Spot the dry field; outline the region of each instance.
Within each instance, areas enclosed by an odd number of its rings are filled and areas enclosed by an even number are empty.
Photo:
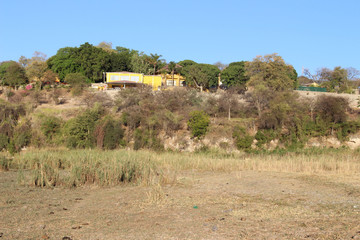
[[[315,154],[261,155],[210,153],[203,154],[138,152],[121,150],[113,152],[94,152],[86,157],[102,153],[104,157],[125,157],[134,161],[144,159],[155,164],[160,171],[161,179],[153,177],[151,181],[103,186],[96,184],[84,184],[73,189],[64,184],[52,188],[48,187],[41,188],[27,185],[32,175],[31,170],[24,170],[19,176],[19,170],[0,171],[0,239],[360,239],[360,154],[348,151]],[[59,155],[68,156],[79,156],[84,153],[80,151],[58,151],[46,156],[57,158]],[[42,157],[46,153],[39,152],[24,154],[15,161],[19,162]]]

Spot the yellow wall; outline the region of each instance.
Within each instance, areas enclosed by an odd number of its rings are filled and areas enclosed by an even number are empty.
[[[172,75],[171,74],[161,75],[144,75],[140,73],[122,72],[107,72],[106,75],[106,82],[108,86],[108,88],[119,87],[123,87],[123,85],[121,84],[111,84],[114,82],[125,81],[123,80],[129,81],[133,81],[135,77],[138,81],[133,83],[141,83],[146,84],[152,86],[153,90],[158,90],[164,86],[172,86],[167,84],[169,80],[170,81],[174,80],[174,86],[183,86],[182,84],[185,80],[186,79],[182,76],[178,74],[174,74],[174,79],[172,79]]]
[[[152,86],[153,90],[155,91],[160,89],[162,84],[162,76],[160,75],[146,75],[145,74],[143,83],[148,85]]]
[[[184,85],[180,84],[185,81],[185,78],[182,76],[178,74],[174,74],[174,76],[173,76],[170,74],[165,74],[167,75],[163,75],[164,82],[163,80],[164,86],[172,86],[168,84],[168,81],[170,81],[174,80],[174,86],[176,86],[180,87]]]

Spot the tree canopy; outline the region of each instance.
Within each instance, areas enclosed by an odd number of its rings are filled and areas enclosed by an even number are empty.
[[[276,54],[272,54],[263,56],[258,56],[254,58],[252,62],[246,62],[245,64],[246,74],[249,78],[248,86],[264,85],[272,90],[278,91],[289,90],[295,88],[297,84],[297,74],[293,66],[286,64],[282,57]]]
[[[47,63],[50,69],[59,74],[60,79],[63,80],[67,74],[72,73],[81,73],[89,79],[94,82],[102,80],[102,72],[110,71],[111,67],[111,60],[110,53],[98,47],[95,47],[89,43],[85,43],[78,48],[76,47],[74,48],[70,47],[62,48],[58,50],[57,54],[48,59]]]
[[[234,62],[232,63],[226,68],[221,72],[221,79],[222,83],[228,87],[237,86],[244,86],[249,79],[245,72],[245,63],[246,62],[243,61],[239,62]]]
[[[24,67],[23,67],[18,63],[14,61],[5,61],[7,62],[2,62],[0,65],[0,81],[1,85],[13,87],[17,87],[21,85],[26,84],[28,80],[26,76]]]

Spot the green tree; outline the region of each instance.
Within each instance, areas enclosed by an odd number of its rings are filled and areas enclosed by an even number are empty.
[[[122,47],[117,46],[115,51],[110,53],[112,54],[110,56],[111,67],[110,71],[113,72],[128,71],[132,71],[131,60],[133,55],[136,54],[136,51],[132,50]]]
[[[290,65],[286,64],[282,57],[276,54],[269,54],[271,55],[260,56],[256,57],[252,62],[246,62],[245,65],[246,75],[250,78],[247,85],[252,87],[260,84],[265,86],[272,90],[277,91],[281,91],[293,89],[297,84],[297,75],[295,78],[295,72],[294,68]]]
[[[5,62],[0,63],[0,81],[1,85],[13,87],[15,88],[22,85],[27,84],[28,80],[25,73],[25,69],[18,63],[14,61],[9,61]]]
[[[202,91],[203,89],[207,89],[211,87],[214,87],[218,85],[218,76],[220,72],[220,71],[216,66],[209,64],[199,64],[190,60],[185,60],[178,63],[182,67],[180,71],[181,75],[185,76],[187,85],[190,86],[194,86],[198,88]]]
[[[157,66],[160,64],[162,55],[154,54],[151,53],[150,56],[149,55],[147,59],[151,66],[152,65],[153,67],[153,75],[157,74],[156,73]]]
[[[190,118],[187,123],[189,128],[191,131],[193,137],[200,138],[204,136],[208,130],[209,125],[210,123],[210,119],[208,115],[205,112],[201,111],[194,111],[190,112]]]
[[[151,67],[148,61],[148,56],[142,52],[137,52],[137,51],[131,55],[130,64],[132,72],[147,74],[149,74],[151,70]]]
[[[72,91],[74,95],[77,95],[82,93],[82,91],[87,85],[89,81],[83,74],[79,73],[70,73],[65,77],[64,81],[72,86]]]
[[[88,109],[83,113],[74,118],[69,120],[65,125],[64,129],[65,133],[65,139],[67,147],[72,148],[92,148],[95,143],[95,139],[94,132],[97,121],[100,119],[102,113],[100,107],[96,106],[92,109]]]
[[[70,73],[81,73],[93,82],[102,81],[102,72],[108,72],[111,68],[111,54],[101,48],[95,47],[87,42],[78,48],[67,47],[58,50],[57,54],[48,59],[47,63],[50,69],[59,75],[60,79],[64,80],[65,76]]]
[[[240,62],[236,62],[230,63],[228,67],[224,69],[221,73],[221,80],[224,85],[228,87],[237,86],[243,86],[248,82],[249,78],[245,73],[245,63],[246,62],[242,61]]]
[[[197,64],[186,67],[187,71],[186,76],[185,74],[187,86],[194,86],[200,89],[200,91],[203,91],[203,89],[208,87],[209,85],[209,80],[208,76],[202,69],[199,65],[200,64]]]

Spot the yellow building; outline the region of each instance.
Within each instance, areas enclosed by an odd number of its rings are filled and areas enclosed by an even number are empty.
[[[151,86],[154,91],[159,90],[164,87],[181,87],[185,86],[185,78],[178,74],[170,75],[172,74],[154,75],[145,75],[141,73],[123,72],[104,72],[105,77],[104,81],[107,85],[107,89],[116,88],[120,88],[135,87],[139,84],[145,84]]]
[[[152,87],[154,91],[159,90],[161,89],[162,85],[163,79],[161,75],[144,75],[143,82],[145,84],[152,86]]]
[[[106,77],[106,81],[108,88],[119,88],[134,87],[139,84],[142,84],[144,80],[144,75],[140,73],[124,72],[107,72],[105,73]]]
[[[173,74],[175,75],[169,74],[166,74],[162,75],[164,80],[163,81],[163,85],[166,86],[173,86],[182,87],[186,86],[185,82],[185,78],[182,76],[178,74]]]

